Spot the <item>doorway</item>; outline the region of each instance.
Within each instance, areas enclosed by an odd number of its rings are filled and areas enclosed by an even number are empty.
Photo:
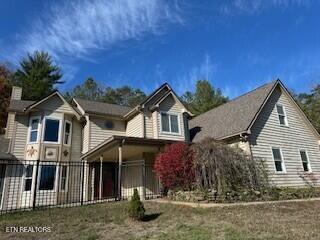
[[[115,198],[117,194],[117,170],[116,163],[109,162],[111,163],[103,163],[102,168],[102,197],[103,199],[110,198]],[[94,164],[95,171],[94,178],[94,199],[99,199],[100,185],[100,163],[95,163],[97,164]]]

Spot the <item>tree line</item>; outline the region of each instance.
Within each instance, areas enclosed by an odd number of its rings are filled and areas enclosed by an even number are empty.
[[[58,86],[64,84],[62,70],[60,66],[56,64],[48,53],[36,50],[33,54],[29,54],[20,61],[18,68],[13,71],[4,63],[0,63],[0,131],[2,134],[6,124],[7,111],[10,101],[11,88],[13,85],[22,87],[23,91],[22,100],[32,100],[37,101],[47,96],[51,93],[56,90]],[[88,77],[83,83],[78,85],[63,94],[69,102],[72,98],[80,98],[84,99],[134,107],[145,99],[147,95],[143,90],[125,85],[117,88],[113,88],[109,86],[104,87],[91,77]],[[207,79],[197,80],[194,92],[187,91],[179,97],[184,102],[188,109],[196,115],[203,113],[228,101],[228,97],[224,96],[222,92],[219,88],[215,88]],[[294,96],[295,98],[308,117],[313,123],[320,133],[320,84],[314,87],[310,93],[302,93]]]

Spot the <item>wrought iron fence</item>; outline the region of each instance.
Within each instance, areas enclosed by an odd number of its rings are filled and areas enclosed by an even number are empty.
[[[118,163],[114,162],[93,162],[89,163],[81,162],[29,161],[31,160],[17,161],[10,161],[0,160],[0,214],[13,211],[31,210],[36,208],[61,207],[68,207],[101,202],[106,201],[112,201],[129,199],[133,193],[133,189],[137,188],[142,199],[156,198],[160,196],[160,185],[153,171],[153,166],[146,165],[144,161],[132,161],[124,162],[120,172]],[[118,176],[121,171],[121,177]]]

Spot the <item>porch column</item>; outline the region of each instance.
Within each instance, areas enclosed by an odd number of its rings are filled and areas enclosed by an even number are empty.
[[[142,200],[145,200],[146,196],[146,168],[145,159],[143,160],[142,171]]]
[[[118,150],[118,155],[119,153],[118,158],[118,200],[121,200],[121,191],[122,193],[121,187],[122,165],[122,144],[120,144]]]
[[[103,181],[102,175],[103,165],[103,156],[100,156],[100,171],[99,186],[99,198],[101,201],[102,197]]]

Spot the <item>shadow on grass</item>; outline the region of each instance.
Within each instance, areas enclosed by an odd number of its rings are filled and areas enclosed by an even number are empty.
[[[156,213],[152,214],[146,214],[142,220],[143,222],[147,222],[152,221],[158,218],[162,213]]]

